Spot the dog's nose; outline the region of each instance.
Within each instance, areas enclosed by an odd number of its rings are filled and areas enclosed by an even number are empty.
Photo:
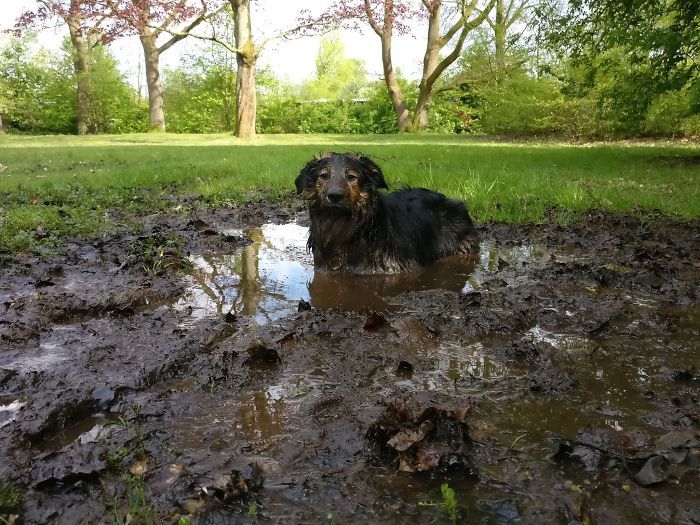
[[[333,203],[337,203],[341,201],[343,197],[343,193],[341,192],[329,192],[327,195],[329,201]]]

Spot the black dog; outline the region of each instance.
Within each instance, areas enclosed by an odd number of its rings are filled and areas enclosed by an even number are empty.
[[[473,253],[477,245],[477,235],[470,217],[463,203],[425,189],[407,189],[387,194],[379,193],[380,188],[388,189],[381,170],[372,160],[362,155],[332,153],[310,160],[301,171],[295,182],[297,191],[307,201],[310,215],[310,229],[308,248],[313,251],[315,268],[364,274],[411,271],[445,256]]]

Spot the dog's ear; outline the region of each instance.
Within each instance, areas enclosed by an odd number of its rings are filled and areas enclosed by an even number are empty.
[[[313,186],[317,175],[318,158],[313,158],[302,168],[295,181],[296,190],[298,195],[302,194],[304,190]]]
[[[379,188],[388,189],[388,186],[384,178],[382,171],[374,161],[365,156],[361,156],[359,159],[365,175],[374,187]]]

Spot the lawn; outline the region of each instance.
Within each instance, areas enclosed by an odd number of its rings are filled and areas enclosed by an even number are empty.
[[[57,243],[62,236],[79,234],[92,235],[122,227],[138,228],[138,214],[154,212],[188,212],[193,206],[233,204],[264,199],[290,201],[294,178],[308,158],[323,151],[358,151],[372,156],[382,167],[391,189],[406,185],[427,187],[467,201],[476,221],[540,222],[553,215],[564,222],[591,208],[648,214],[653,213],[680,220],[700,217],[700,145],[656,142],[577,145],[548,142],[498,142],[459,136],[404,135],[376,136],[287,135],[263,136],[246,142],[221,133],[217,135],[130,135],[83,137],[59,136],[0,136],[0,252],[40,251]],[[125,211],[117,221],[114,210]]]

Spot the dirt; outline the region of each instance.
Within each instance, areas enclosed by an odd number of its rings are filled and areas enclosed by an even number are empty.
[[[22,490],[22,502],[6,515],[22,523],[451,523],[700,523],[700,384],[699,341],[700,224],[592,213],[570,227],[483,225],[481,251],[472,259],[449,259],[414,275],[359,277],[315,274],[305,246],[305,219],[302,210],[254,205],[201,212],[198,217],[145,217],[142,235],[120,234],[89,242],[71,241],[48,258],[5,257],[0,291],[0,481]],[[444,483],[454,490],[454,501],[440,492]]]

